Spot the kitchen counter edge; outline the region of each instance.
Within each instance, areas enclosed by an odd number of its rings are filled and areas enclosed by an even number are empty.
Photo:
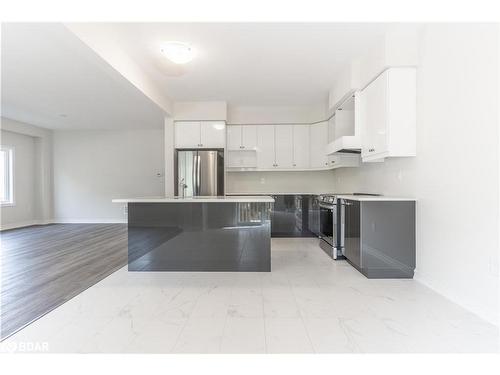
[[[417,201],[417,198],[399,197],[382,196],[364,195],[336,195],[337,198],[341,199],[345,199],[359,201]]]
[[[222,196],[218,197],[197,197],[195,198],[191,197],[187,198],[167,197],[138,198],[122,198],[112,199],[112,203],[253,203],[251,202],[260,203],[272,203],[276,200],[270,196]]]

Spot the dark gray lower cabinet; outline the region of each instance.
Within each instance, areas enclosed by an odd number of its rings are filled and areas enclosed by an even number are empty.
[[[308,230],[317,237],[319,236],[320,232],[320,213],[319,200],[317,195],[308,195]]]
[[[272,196],[275,200],[273,209],[271,213],[271,237],[313,237],[316,235],[309,230],[309,204],[311,195],[293,195],[274,195]]]
[[[344,231],[345,235],[344,240],[344,255],[348,260],[352,264],[357,268],[360,269],[361,265],[361,239],[360,202],[358,201],[344,201],[344,218],[345,222]]]
[[[368,278],[412,278],[414,274],[416,253],[415,201],[367,201],[343,200],[344,206],[345,230],[344,255],[350,263]]]

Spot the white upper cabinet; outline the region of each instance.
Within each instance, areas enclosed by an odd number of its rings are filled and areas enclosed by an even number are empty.
[[[257,126],[253,125],[244,125],[246,126],[242,126],[241,137],[242,135],[241,141],[241,145],[243,150],[255,150],[257,146]]]
[[[232,151],[241,150],[242,148],[242,130],[243,126],[239,125],[232,125],[227,127],[227,149]]]
[[[221,121],[201,121],[200,124],[200,143],[202,148],[225,148],[226,135],[225,122]]]
[[[175,148],[199,148],[201,143],[200,134],[200,122],[198,121],[196,122],[180,121],[175,123]]]
[[[276,168],[288,169],[293,167],[293,125],[274,125],[275,133],[275,144],[276,164]]]
[[[251,150],[255,150],[257,146],[257,125],[232,125],[227,127],[227,149],[232,151],[241,150],[247,151]]]
[[[326,147],[328,139],[328,123],[329,122],[325,121],[320,123],[310,125],[310,164],[311,168],[328,168],[329,164],[328,159],[326,153]]]
[[[293,125],[293,168],[298,169],[306,169],[310,167],[310,156],[309,131],[310,133],[309,125]]]
[[[416,72],[415,68],[392,68],[387,70],[378,77],[360,93],[360,109],[359,113],[362,130],[362,148],[361,152],[362,160],[366,162],[379,160],[388,157],[403,157],[416,155]]]
[[[258,125],[257,128],[257,168],[262,169],[276,169],[276,164],[275,145],[274,140],[275,136],[274,131],[274,126],[270,125]]]
[[[225,146],[226,133],[225,128],[225,122],[221,121],[177,121],[175,124],[175,148],[224,148]]]

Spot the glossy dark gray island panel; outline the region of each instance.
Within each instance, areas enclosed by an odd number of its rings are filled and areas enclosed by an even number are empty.
[[[128,271],[211,271],[215,272],[228,271],[267,272],[271,271],[270,242],[271,235],[270,214],[272,203],[262,202],[188,202],[170,203],[128,203]]]
[[[368,278],[413,278],[416,264],[416,228],[415,221],[416,201],[367,201],[345,200],[344,204],[345,210],[345,229],[344,254],[347,260],[351,264]]]

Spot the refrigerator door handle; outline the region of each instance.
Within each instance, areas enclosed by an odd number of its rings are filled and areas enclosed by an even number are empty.
[[[197,153],[193,155],[192,164],[193,162],[192,168],[192,172],[193,196],[199,195],[197,193]]]
[[[197,178],[197,194],[195,195],[199,196],[201,192],[201,182],[202,184],[201,177],[201,157],[198,153],[196,157],[197,161],[197,167],[196,165],[197,172],[196,170]]]

